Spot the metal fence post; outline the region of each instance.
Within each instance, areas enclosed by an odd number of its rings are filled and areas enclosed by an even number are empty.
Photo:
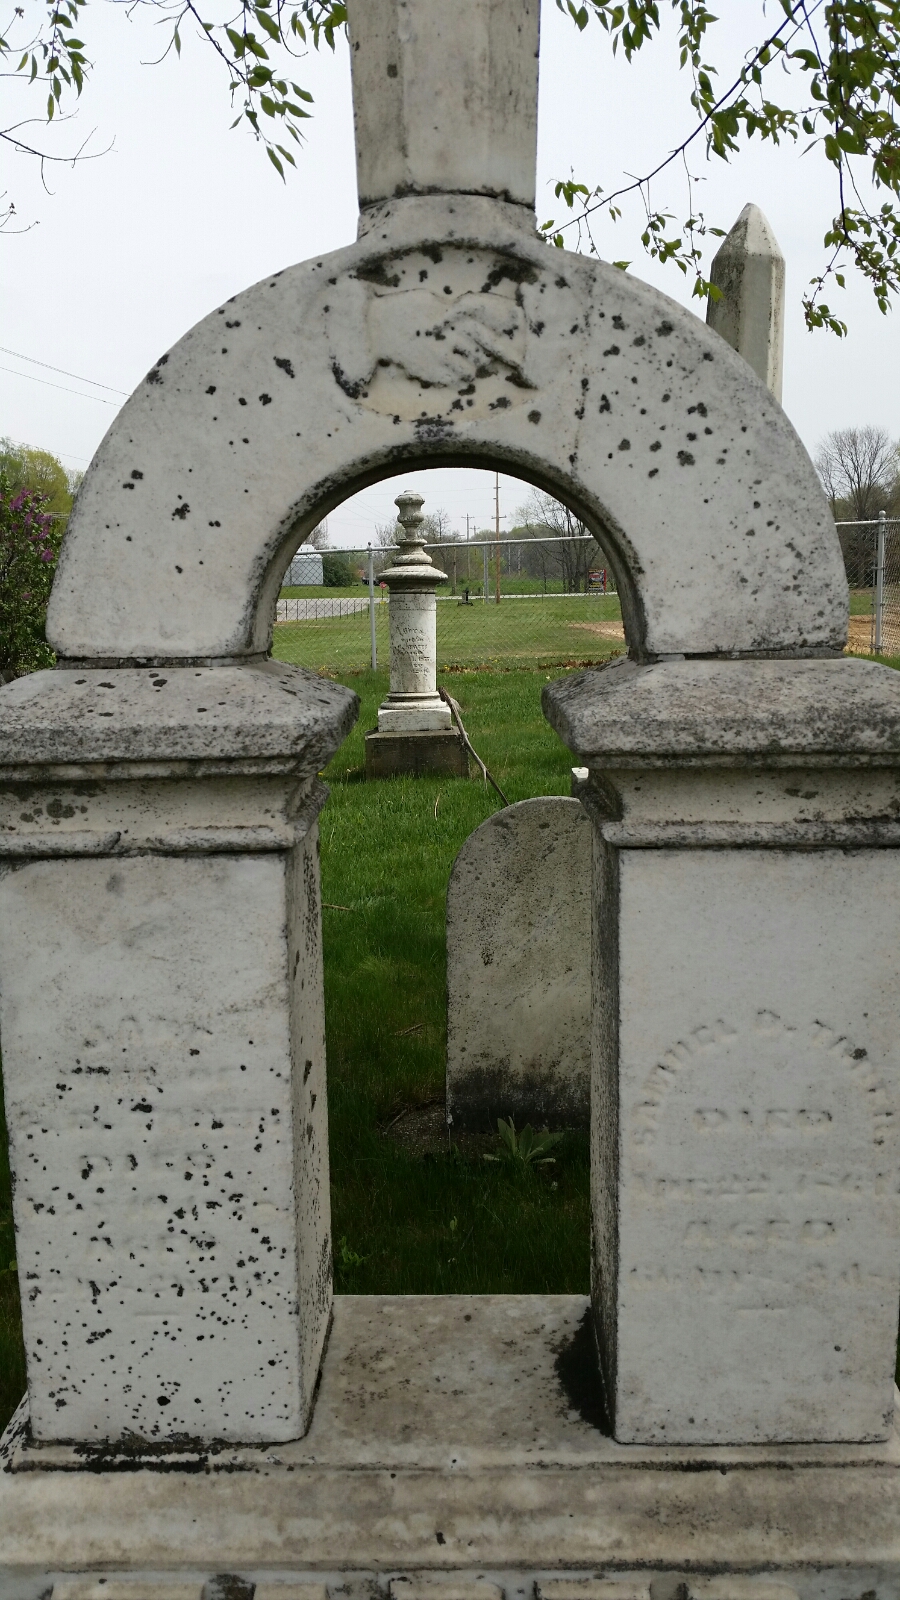
[[[376,623],[374,589],[374,561],[372,545],[369,541],[368,548],[368,576],[371,658],[371,667],[374,672],[377,668]]]
[[[879,513],[877,537],[876,566],[875,617],[874,653],[882,654],[883,644],[884,580],[885,575],[886,513],[883,509]]]
[[[487,603],[487,599],[489,580],[489,557],[487,543],[483,548],[483,603]]]

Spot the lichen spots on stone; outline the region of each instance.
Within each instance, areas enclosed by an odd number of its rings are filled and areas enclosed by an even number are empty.
[[[540,423],[541,418],[541,412],[537,410],[533,410],[528,413],[528,421],[534,424]]]
[[[264,392],[259,395],[259,402],[265,407],[271,403],[271,396],[267,393]]]
[[[629,439],[625,438],[620,441],[618,448],[619,451],[629,451],[631,448],[631,443]]]
[[[211,395],[215,394],[216,390],[216,385],[209,385],[205,391],[207,395]]]
[[[614,344],[603,351],[604,358],[617,355],[620,353],[620,347]]]
[[[678,463],[682,466],[691,466],[695,464],[695,459],[692,453],[685,450],[679,450],[677,454]]]
[[[674,330],[673,324],[665,319],[656,329],[657,336],[662,337],[666,337],[672,334]]]
[[[290,359],[285,357],[273,357],[275,365],[286,374],[289,378],[294,379],[295,373]]]

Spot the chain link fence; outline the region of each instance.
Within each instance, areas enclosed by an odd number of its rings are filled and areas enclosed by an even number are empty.
[[[850,589],[850,605],[849,648],[856,653],[900,656],[900,520],[889,518],[883,513],[876,519],[837,523]]]
[[[437,591],[437,671],[552,667],[601,661],[625,648],[618,595],[601,550],[591,537],[486,539],[426,545],[434,563],[448,578]],[[389,665],[388,594],[378,575],[391,563],[394,546],[328,552],[325,569],[331,585],[285,586],[276,606],[274,654],[280,659],[334,675]]]

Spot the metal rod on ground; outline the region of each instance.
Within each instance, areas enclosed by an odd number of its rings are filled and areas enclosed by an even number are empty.
[[[377,667],[376,623],[375,612],[374,585],[374,561],[372,545],[369,541],[368,548],[368,578],[371,654],[371,665],[373,672]]]
[[[464,726],[459,705],[441,686],[438,690],[441,699],[449,706],[453,719],[456,724],[465,747],[472,756],[481,770],[485,781],[490,783],[507,807],[510,803],[507,798],[472,745]]]
[[[881,636],[884,625],[884,531],[887,515],[883,510],[879,510],[878,519],[878,542],[874,559],[874,653],[881,657],[882,640]]]

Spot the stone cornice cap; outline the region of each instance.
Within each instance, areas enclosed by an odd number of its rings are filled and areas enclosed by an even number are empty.
[[[317,774],[349,732],[358,716],[359,701],[354,692],[303,669],[271,661],[246,666],[102,669],[41,671],[18,679],[0,690],[0,768],[109,762],[199,761],[216,763],[280,758],[302,773]]]
[[[439,193],[479,193],[534,209],[535,200],[539,19],[539,0],[348,0],[348,8],[360,209],[400,196]]]
[[[900,673],[874,662],[843,657],[817,660],[740,660],[691,659],[640,666],[629,659],[547,684],[542,695],[543,712],[563,741],[586,764],[602,765],[698,760],[706,764],[741,765],[825,760],[850,765],[872,759],[900,763]]]

